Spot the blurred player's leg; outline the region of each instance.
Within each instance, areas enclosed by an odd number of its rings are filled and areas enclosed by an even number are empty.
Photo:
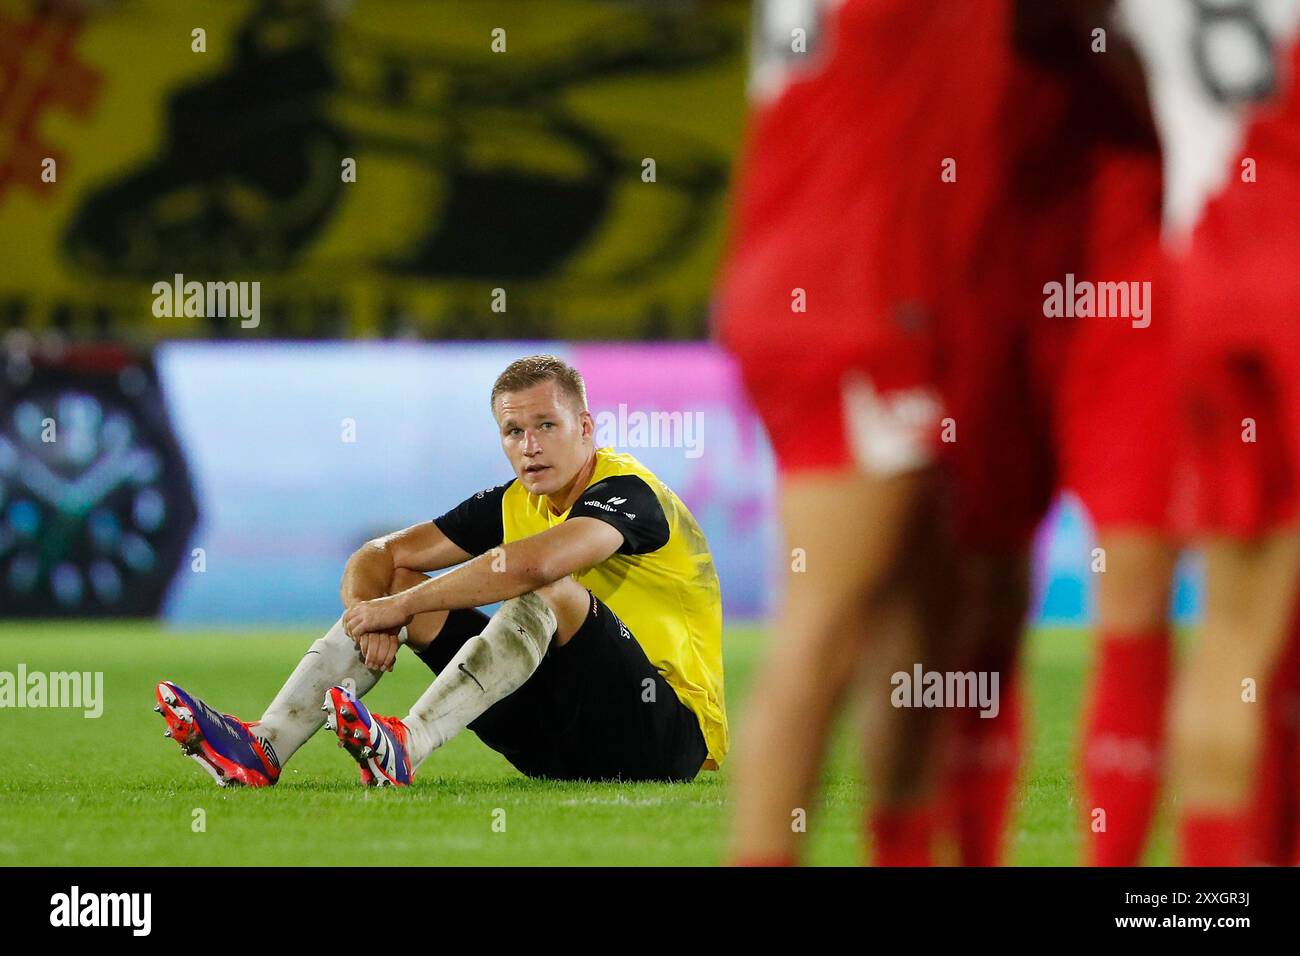
[[[1267,735],[1291,693],[1294,681],[1283,653],[1293,626],[1300,557],[1296,472],[1299,403],[1294,392],[1297,350],[1285,273],[1275,260],[1262,261],[1248,255],[1224,268],[1217,263],[1227,247],[1213,231],[1214,266],[1200,261],[1186,273],[1207,316],[1241,315],[1251,324],[1232,331],[1237,342],[1217,336],[1223,325],[1207,321],[1187,339],[1188,434],[1197,490],[1194,503],[1206,568],[1205,619],[1174,700],[1174,771],[1182,803],[1180,859],[1188,865],[1241,865],[1275,857],[1282,850],[1258,843],[1270,813],[1286,812],[1284,803],[1268,808],[1270,782],[1261,780],[1261,772],[1276,772],[1289,761]],[[1263,273],[1258,281],[1238,282],[1237,274],[1252,268]],[[1222,229],[1222,218],[1209,222]]]
[[[781,475],[783,526],[788,548],[799,549],[808,568],[793,570],[736,750],[734,857],[743,862],[793,862],[797,855],[796,816],[810,811],[829,727],[868,635],[882,628],[881,615],[899,615],[895,590],[917,556],[908,549],[917,515],[934,505],[936,451],[944,405],[938,386],[947,318],[939,303],[963,273],[966,247],[975,243],[985,209],[1001,191],[994,126],[1005,92],[1011,38],[1009,2],[917,4],[900,0],[845,0],[810,18],[810,4],[765,4],[758,18],[760,41],[752,89],[758,95],[738,183],[732,247],[723,271],[717,312],[720,337],[737,359],[775,450]],[[808,33],[810,53],[790,56],[791,28]],[[900,55],[899,36],[907,36],[906,55]]]
[[[1300,864],[1300,717],[1300,615],[1293,615],[1286,645],[1273,672],[1269,697],[1262,701],[1264,728],[1251,816],[1252,840],[1250,863],[1281,866]]]
[[[1042,284],[1027,288],[1024,277],[1050,275],[1069,250],[1057,236],[1071,234],[1044,227],[1069,218],[1055,214],[1055,200],[1044,208],[1009,209],[1006,217],[992,221],[990,245],[1002,250],[976,288],[987,290],[960,303],[960,355],[950,387],[958,429],[956,439],[945,450],[955,501],[955,520],[958,542],[958,608],[941,669],[998,677],[998,715],[985,718],[976,707],[950,713],[944,769],[943,814],[956,840],[958,861],[964,865],[997,865],[1002,861],[1004,838],[1025,740],[1016,661],[1029,610],[1029,548],[1035,530],[1047,510],[1057,480],[1051,426],[1054,397],[1036,368],[1056,365],[1036,358],[1064,348],[1070,330],[1066,324],[1032,325],[1024,321],[1040,303],[1034,296]],[[987,328],[982,300],[1000,303],[995,325]],[[1005,255],[1016,255],[1016,263],[1004,262]]]
[[[1300,534],[1275,532],[1258,541],[1244,543],[1216,537],[1205,544],[1206,576],[1205,619],[1200,637],[1190,655],[1175,696],[1174,769],[1182,805],[1181,858],[1185,865],[1244,865],[1250,851],[1248,812],[1251,785],[1258,763],[1264,721],[1259,701],[1268,701],[1274,689],[1271,679],[1291,623],[1300,559]]]
[[[1023,553],[964,555],[960,566],[961,598],[955,638],[956,658],[952,669],[999,675],[998,714],[984,718],[976,707],[957,710],[951,714],[949,763],[946,771],[944,812],[955,836],[960,866],[994,866],[1003,863],[1005,834],[1024,746],[1024,732],[1017,665],[1029,598],[1027,557]]]
[[[788,553],[799,548],[807,565],[787,575],[785,597],[773,625],[771,643],[751,693],[753,702],[733,755],[736,810],[732,844],[732,857],[740,863],[794,863],[799,857],[802,828],[794,824],[811,814],[829,727],[856,668],[866,639],[900,572],[900,549],[918,515],[933,476],[921,472],[877,478],[856,472],[790,477],[781,493],[781,515]]]
[[[1171,662],[1170,630],[1167,622],[1171,575],[1177,552],[1161,535],[1104,531],[1097,538],[1106,558],[1105,572],[1097,575],[1097,643],[1094,668],[1086,703],[1082,747],[1082,783],[1085,832],[1084,859],[1093,866],[1137,866],[1150,828],[1161,779]]]
[[[1295,321],[1295,303],[1300,294],[1294,269],[1295,220],[1284,212],[1300,195],[1300,172],[1290,152],[1276,145],[1300,127],[1300,90],[1293,84],[1288,97],[1247,132],[1243,153],[1275,164],[1279,175],[1264,188],[1232,181],[1206,208],[1181,275],[1180,291],[1188,318],[1179,377],[1187,389],[1186,428],[1194,478],[1195,519],[1206,564],[1205,619],[1175,697],[1174,759],[1182,806],[1180,859],[1189,865],[1239,865],[1256,862],[1259,774],[1274,753],[1265,735],[1272,709],[1283,706],[1290,681],[1278,668],[1292,626],[1300,558],[1300,397],[1294,389],[1300,377],[1300,332]],[[1292,46],[1293,69],[1299,48]]]
[[[889,690],[891,675],[897,672],[909,673],[918,661],[930,670],[933,657],[922,650],[913,626],[894,627],[882,620],[881,625],[891,632],[885,646],[875,641],[868,659],[870,670],[865,679],[865,699],[873,706],[869,716],[866,753],[871,802],[866,811],[865,828],[869,838],[868,861],[879,867],[932,866],[939,821],[936,802],[938,760],[933,756],[942,738],[946,715],[942,710],[929,708],[897,708],[891,705]]]
[[[1096,526],[1099,554],[1089,555],[1096,602],[1094,667],[1084,704],[1080,775],[1085,862],[1098,866],[1133,866],[1139,864],[1162,781],[1171,661],[1168,614],[1172,573],[1178,551],[1168,531],[1177,438],[1177,405],[1171,385],[1170,310],[1165,292],[1166,263],[1158,248],[1160,179],[1157,155],[1137,153],[1127,161],[1110,161],[1098,180],[1107,193],[1094,207],[1100,226],[1093,258],[1103,274],[1136,276],[1150,282],[1162,310],[1147,327],[1092,321],[1076,333],[1061,393],[1065,483],[1077,493]]]
[[[958,861],[963,865],[997,865],[1002,859],[1003,837],[1020,763],[1024,737],[1016,671],[1019,646],[1028,613],[1028,543],[1049,502],[1053,479],[1052,458],[1044,419],[1051,404],[1033,389],[1013,334],[981,335],[971,322],[963,348],[962,380],[953,390],[958,431],[956,441],[946,449],[956,502],[956,534],[959,541],[954,622],[935,656],[937,670],[998,676],[998,713],[985,717],[977,707],[948,711],[942,761],[943,782],[941,815],[956,841]]]
[[[1230,865],[1250,862],[1250,809],[1257,773],[1266,757],[1262,734],[1282,686],[1275,669],[1292,622],[1300,537],[1297,533],[1297,475],[1300,471],[1300,397],[1294,392],[1300,348],[1295,312],[1300,293],[1295,266],[1296,229],[1293,211],[1300,198],[1300,169],[1292,146],[1300,121],[1300,88],[1297,84],[1299,4],[1239,4],[1234,11],[1256,39],[1234,53],[1233,75],[1255,77],[1228,92],[1227,74],[1204,57],[1210,26],[1203,5],[1130,3],[1128,11],[1148,60],[1165,149],[1167,234],[1179,236],[1178,268],[1166,300],[1176,301],[1174,347],[1180,366],[1170,378],[1184,390],[1181,434],[1187,441],[1189,523],[1206,558],[1205,620],[1174,691],[1172,739],[1173,782],[1181,805],[1180,855],[1184,863]],[[1257,166],[1272,171],[1267,180],[1250,175]]]
[[[939,751],[948,715],[940,708],[895,708],[891,692],[894,673],[911,673],[918,662],[926,672],[942,668],[954,621],[956,585],[952,577],[950,531],[947,510],[938,507],[925,510],[919,523],[915,545],[907,548],[910,560],[893,595],[892,612],[878,616],[867,666],[865,699],[872,707],[867,736],[867,760],[872,799],[865,823],[871,844],[870,859],[877,866],[927,866],[933,864],[934,842],[938,832]]]

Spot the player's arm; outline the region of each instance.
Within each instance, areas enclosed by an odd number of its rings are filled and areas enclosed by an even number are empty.
[[[436,570],[466,561],[471,555],[453,542],[434,522],[429,521],[367,542],[352,555],[345,568],[340,588],[340,595],[345,611],[363,602],[387,595],[392,591],[396,572],[400,569],[419,571]],[[375,669],[391,670],[395,659],[401,627],[353,636],[366,664]]]
[[[343,603],[348,609],[359,602],[386,596],[393,590],[394,575],[399,568],[419,572],[439,570],[462,563],[499,545],[505,537],[501,509],[502,498],[513,481],[477,493],[437,518],[370,541],[357,550],[348,561],[340,589]]]
[[[354,554],[347,564],[340,588],[340,595],[346,611],[385,596],[394,590],[398,569],[420,572],[442,569],[487,551],[501,543],[503,536],[501,505],[505,491],[512,482],[478,492],[438,518],[368,542]],[[359,632],[345,626],[345,631],[354,638],[368,666],[390,669],[395,658],[401,624],[393,628]]]
[[[353,605],[344,616],[345,629],[352,635],[402,628],[415,614],[437,610],[477,607],[523,595],[602,562],[624,547],[625,537],[619,529],[600,519],[576,516],[548,530],[501,546],[470,560],[449,573],[392,596]]]
[[[422,572],[438,570],[468,561],[473,556],[453,542],[432,520],[366,542],[350,557],[344,572],[339,594],[346,609],[359,602],[387,595],[391,591],[395,573],[399,568]]]

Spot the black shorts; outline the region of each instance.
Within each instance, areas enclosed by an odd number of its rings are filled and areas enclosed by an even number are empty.
[[[637,640],[609,607],[592,595],[589,615],[565,646],[551,645],[536,671],[517,691],[495,704],[467,726],[487,745],[528,776],[562,779],[687,781],[695,778],[708,754],[698,719],[649,661]],[[418,656],[438,674],[469,638],[480,633],[489,619],[478,610],[452,610],[441,632]]]

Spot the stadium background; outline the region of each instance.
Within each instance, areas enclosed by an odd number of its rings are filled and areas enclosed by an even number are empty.
[[[641,411],[701,415],[701,449],[628,447],[676,489],[705,526],[723,583],[728,712],[740,723],[780,570],[770,452],[728,361],[708,343],[708,301],[726,227],[728,175],[742,134],[749,5],[741,0],[365,0],[0,0],[0,618],[0,670],[102,670],[108,699],[102,720],[56,709],[0,712],[0,864],[159,864],[183,848],[187,863],[716,863],[725,856],[727,769],[689,786],[548,784],[521,780],[501,758],[464,734],[401,800],[368,801],[326,740],[309,741],[274,792],[213,793],[209,779],[176,761],[149,708],[155,680],[184,679],[232,714],[258,713],[309,641],[338,613],[337,584],[344,557],[369,535],[428,518],[506,474],[485,401],[492,378],[511,357],[550,348],[582,368],[597,415]],[[1090,530],[1069,500],[1055,509],[1036,546],[1035,631],[1027,649],[1037,730],[1013,836],[1012,862],[1059,865],[1079,858],[1071,750],[1087,655]],[[841,864],[859,861],[862,794],[854,731],[838,735],[808,860]],[[245,329],[237,317],[154,316],[152,285],[181,273],[187,281],[260,282],[261,324]],[[404,663],[372,693],[390,710],[420,693],[428,673]],[[1175,608],[1182,618],[1196,613],[1195,569],[1181,574]],[[62,745],[37,762],[25,741],[52,732]],[[509,837],[487,829],[492,807],[511,808]],[[211,841],[192,831],[192,807],[209,810]],[[347,834],[364,814],[368,840],[322,839],[322,832]],[[1157,832],[1152,859],[1168,859],[1167,827]],[[340,156],[356,159],[356,182],[342,182]],[[491,30],[505,29],[507,53],[491,53]],[[39,179],[44,158],[57,160],[57,182]],[[206,30],[206,53],[191,51],[194,28]],[[42,440],[48,418],[58,420],[59,441]],[[655,181],[642,181],[644,159],[655,159]]]

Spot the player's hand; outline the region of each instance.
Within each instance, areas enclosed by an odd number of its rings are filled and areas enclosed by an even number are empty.
[[[400,644],[397,632],[368,632],[360,635],[356,640],[359,654],[368,669],[375,670],[392,671]]]
[[[407,615],[394,595],[356,603],[345,612],[343,618],[345,632],[355,640],[370,632],[391,632],[395,633],[410,622],[411,615]]]

